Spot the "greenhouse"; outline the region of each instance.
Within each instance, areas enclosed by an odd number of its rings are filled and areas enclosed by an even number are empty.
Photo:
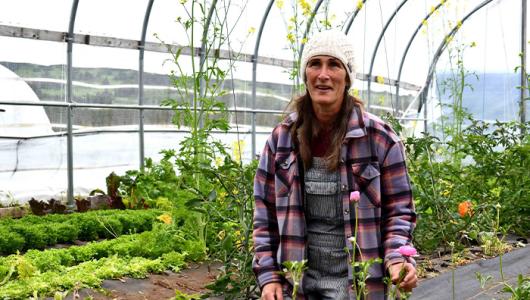
[[[0,299],[298,299],[530,299],[530,160],[530,134],[527,13],[527,0],[178,0],[46,1],[20,0],[3,3],[0,19]],[[313,274],[335,259],[342,256],[345,270],[339,277],[348,296],[324,296],[310,290],[326,281]],[[333,249],[315,242],[324,227],[328,237],[341,236]],[[336,214],[315,217],[323,209]],[[325,99],[340,100],[339,106],[330,105]],[[277,284],[279,294],[266,294]],[[332,197],[335,204],[319,205]]]

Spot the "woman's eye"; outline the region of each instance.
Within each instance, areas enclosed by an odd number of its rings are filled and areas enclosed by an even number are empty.
[[[338,68],[336,67],[340,68],[341,66],[338,62],[334,61],[333,61],[328,64],[332,67]]]
[[[318,62],[316,61],[310,61],[308,64],[309,67],[318,66]]]

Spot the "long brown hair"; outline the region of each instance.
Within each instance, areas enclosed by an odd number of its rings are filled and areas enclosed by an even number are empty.
[[[298,149],[304,165],[304,169],[309,169],[312,165],[313,156],[311,149],[311,142],[313,138],[317,137],[321,129],[320,125],[314,113],[311,98],[307,90],[305,94],[291,101],[288,107],[288,111],[297,113],[297,118],[290,131],[293,140]],[[343,139],[347,131],[350,114],[355,106],[363,107],[363,102],[359,99],[348,94],[348,89],[345,89],[344,96],[344,100],[332,128],[336,128],[331,133],[331,143],[324,157],[328,170],[332,171],[337,169],[340,161],[340,152]]]

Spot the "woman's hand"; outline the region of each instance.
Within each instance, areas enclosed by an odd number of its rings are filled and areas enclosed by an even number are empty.
[[[273,283],[269,283],[264,286],[262,290],[261,299],[262,300],[283,300],[282,284],[274,282]]]
[[[407,292],[409,292],[417,286],[417,282],[418,280],[416,270],[414,266],[410,263],[406,262],[404,263],[397,263],[390,266],[389,269],[390,278],[394,284],[399,284],[398,289],[399,288]],[[400,283],[399,282],[400,277],[400,273],[403,269],[405,274]]]

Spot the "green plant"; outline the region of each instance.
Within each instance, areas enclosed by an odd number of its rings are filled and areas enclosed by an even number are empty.
[[[363,299],[368,296],[368,291],[366,288],[366,280],[370,277],[369,270],[371,266],[377,263],[382,263],[382,259],[378,258],[372,258],[365,260],[361,251],[361,249],[357,243],[358,225],[358,203],[360,199],[360,195],[359,191],[354,191],[350,193],[350,201],[354,206],[355,219],[354,236],[349,238],[352,250],[346,247],[345,250],[348,254],[351,266],[353,278],[352,288],[358,300]],[[358,249],[358,256],[356,253]]]
[[[202,295],[195,294],[189,295],[182,292],[177,289],[176,291],[175,289],[175,297],[171,299],[174,300],[195,300],[204,299],[200,296]]]
[[[529,299],[530,297],[530,277],[528,276],[524,276],[520,273],[517,278],[517,285],[515,286],[508,285],[505,281],[504,285],[503,292],[507,292],[511,294],[511,298],[509,299],[518,300]]]
[[[14,253],[18,250],[22,250],[25,243],[24,237],[20,234],[16,232],[11,231],[6,228],[0,228],[0,254],[9,254]]]
[[[441,246],[448,248],[450,242],[454,242],[457,249],[461,249],[464,235],[468,242],[479,242],[481,232],[492,232],[492,226],[498,227],[497,231],[512,231],[524,236],[530,229],[529,178],[527,174],[530,162],[530,141],[529,137],[521,138],[518,133],[521,124],[496,122],[491,124],[469,119],[469,125],[463,129],[461,139],[463,143],[457,146],[453,143],[443,143],[437,138],[426,133],[421,137],[410,137],[406,139],[407,163],[412,182],[416,208],[420,219],[414,235],[415,243],[421,250],[429,252]],[[464,202],[470,203],[473,209],[472,214],[458,215],[458,205]],[[504,203],[500,210],[498,225],[492,224],[491,220],[496,220],[496,203]],[[462,163],[454,164],[452,152],[459,152],[462,158]],[[516,228],[511,224],[519,224]],[[529,127],[530,123],[522,125]]]
[[[284,269],[282,273],[288,278],[292,278],[293,286],[292,292],[291,296],[293,300],[297,298],[297,292],[304,272],[307,268],[307,260],[303,260],[301,261],[287,261],[283,262]]]
[[[480,284],[481,289],[484,289],[487,282],[491,280],[493,277],[490,275],[485,276],[483,275],[479,272],[475,272],[476,277]]]

